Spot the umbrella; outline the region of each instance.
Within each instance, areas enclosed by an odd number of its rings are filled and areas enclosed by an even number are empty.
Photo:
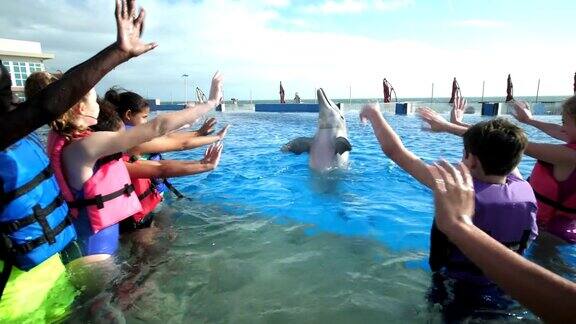
[[[452,85],[452,92],[451,97],[449,103],[454,103],[454,101],[457,95],[460,96],[460,88],[458,83],[456,79],[456,77],[454,77]]]
[[[391,102],[391,98],[390,85],[388,81],[384,78],[383,81],[384,100],[384,103],[388,103]]]
[[[511,77],[510,73],[508,76],[507,83],[507,93],[506,100],[504,101],[508,102],[514,100],[513,95],[513,86],[511,78]]]
[[[285,100],[285,92],[281,81],[280,83],[280,92],[279,90],[280,98],[280,103],[286,103]]]

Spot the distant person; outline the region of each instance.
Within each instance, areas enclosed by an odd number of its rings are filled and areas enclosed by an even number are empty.
[[[280,88],[279,92],[280,98],[280,102],[281,104],[285,104],[286,103],[285,98],[285,91],[283,87],[281,80],[280,82]]]
[[[301,103],[301,99],[297,91],[295,94],[294,101],[294,103],[300,104]]]
[[[536,221],[536,200],[529,183],[514,175],[513,171],[519,163],[528,140],[522,129],[502,119],[496,119],[476,124],[468,129],[463,136],[464,148],[462,162],[471,170],[476,190],[476,216],[473,223],[500,242],[522,255],[529,244],[538,236]],[[431,302],[442,304],[446,321],[457,321],[474,314],[477,309],[502,309],[507,307],[508,301],[492,282],[459,251],[433,224],[432,228],[429,265],[434,272],[434,284],[430,297]],[[399,166],[427,187],[434,188],[435,180],[430,174],[431,166],[426,164],[403,145],[401,140],[383,117],[376,103],[364,107],[360,114],[361,121],[370,121],[383,152]],[[454,281],[452,294],[446,290],[445,282]]]
[[[467,167],[461,163],[457,169],[445,162],[440,162],[433,168],[428,170],[434,179],[435,215],[435,224],[474,264],[480,268],[485,275],[496,283],[507,293],[531,310],[545,322],[554,323],[569,323],[573,321],[574,313],[576,306],[576,284],[565,279],[524,258],[496,240],[481,229],[474,225],[475,205],[474,181]]]

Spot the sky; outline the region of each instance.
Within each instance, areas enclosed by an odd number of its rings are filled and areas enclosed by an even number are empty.
[[[185,96],[184,74],[188,74],[188,91],[190,99],[196,86],[208,93],[211,76],[219,69],[224,75],[224,95],[226,99],[274,99],[278,97],[279,80],[283,82],[287,98],[292,98],[297,91],[304,98],[314,98],[316,88],[321,87],[333,98],[368,98],[382,98],[382,77],[390,80],[399,97],[430,97],[433,83],[435,97],[450,97],[452,77],[457,77],[464,96],[480,96],[485,81],[485,96],[505,96],[507,74],[511,73],[516,97],[536,95],[537,83],[541,80],[540,95],[571,95],[576,66],[573,16],[576,11],[576,0],[547,1],[535,0],[326,0],[312,1],[290,0],[139,0],[139,4],[147,10],[144,40],[158,42],[159,48],[118,67],[101,81],[96,90],[102,93],[111,86],[118,85],[151,98],[183,100]],[[27,0],[23,1],[3,1],[0,13],[0,38],[40,41],[45,52],[54,53],[56,58],[45,63],[49,71],[66,70],[90,57],[115,40],[114,0]]]

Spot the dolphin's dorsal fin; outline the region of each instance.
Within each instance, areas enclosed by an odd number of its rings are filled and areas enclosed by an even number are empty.
[[[292,140],[283,146],[281,149],[284,152],[291,152],[295,154],[299,155],[305,152],[309,152],[313,138],[309,137],[299,137],[293,140]]]
[[[335,153],[340,155],[344,153],[345,152],[350,151],[352,150],[352,146],[348,139],[344,137],[337,137],[335,141]]]

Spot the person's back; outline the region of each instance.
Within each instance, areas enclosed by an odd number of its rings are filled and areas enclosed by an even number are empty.
[[[520,161],[528,141],[522,129],[503,119],[499,118],[478,123],[463,132],[464,152],[461,163],[469,169],[475,180],[476,198],[476,216],[473,223],[503,244],[508,245],[522,253],[524,249],[537,235],[536,216],[536,201],[528,183],[513,174]],[[431,230],[430,266],[435,273],[433,277],[434,284],[429,298],[432,302],[442,304],[444,314],[448,320],[459,320],[472,314],[479,309],[506,309],[508,301],[501,299],[501,292],[437,229],[434,223]],[[437,182],[431,174],[433,167],[425,164],[421,159],[405,148],[400,139],[384,119],[377,105],[368,105],[362,110],[360,117],[362,121],[369,120],[384,153],[397,164],[423,184],[430,188],[437,186]],[[456,284],[450,289],[446,289],[446,276],[450,279],[462,279],[448,281]]]
[[[528,182],[512,174],[507,177],[504,184],[487,183],[474,178],[475,202],[475,216],[473,220],[474,225],[501,243],[519,254],[523,254],[530,242],[534,240],[538,234],[536,219],[537,206],[534,194]],[[459,250],[444,238],[439,239],[434,226],[432,236],[435,241],[431,241],[430,264],[433,271],[441,271],[449,277],[476,285],[487,285],[491,283],[478,268],[473,265]]]

